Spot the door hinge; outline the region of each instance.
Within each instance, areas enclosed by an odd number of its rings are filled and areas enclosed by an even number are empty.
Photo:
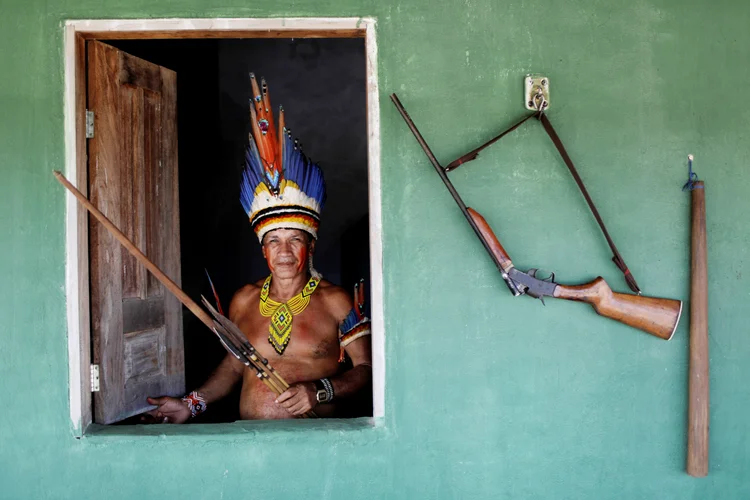
[[[91,364],[90,367],[91,392],[99,392],[100,388],[100,381],[99,364]]]
[[[86,139],[90,139],[94,137],[94,112],[90,110],[86,110]]]

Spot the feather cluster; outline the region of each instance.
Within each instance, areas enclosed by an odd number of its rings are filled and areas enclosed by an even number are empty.
[[[325,182],[321,169],[304,155],[297,140],[293,140],[290,132],[285,126],[283,108],[279,112],[279,128],[277,133],[271,109],[267,83],[262,79],[260,89],[252,72],[250,76],[254,96],[250,102],[251,132],[246,152],[240,192],[240,200],[260,240],[269,231],[281,227],[303,229],[316,238],[319,218],[326,196]]]

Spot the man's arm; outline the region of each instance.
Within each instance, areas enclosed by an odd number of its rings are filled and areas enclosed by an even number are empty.
[[[215,402],[221,399],[229,394],[234,386],[242,377],[245,368],[244,364],[231,354],[227,354],[220,364],[205,383],[201,387],[197,389],[198,394],[204,398],[207,404]],[[251,287],[244,287],[235,293],[229,307],[229,319],[236,324],[248,302],[252,293]]]
[[[197,396],[205,402],[206,406],[221,399],[229,394],[234,386],[242,377],[245,366],[231,354],[227,354],[220,364],[204,384],[196,390]],[[146,413],[140,420],[144,421],[151,420],[157,423],[184,423],[193,415],[188,404],[181,398],[164,396],[156,398],[148,398],[149,404],[157,405],[157,408]],[[229,311],[230,319],[235,323],[247,300],[248,290],[246,286],[236,293],[231,302]]]
[[[208,405],[227,396],[235,385],[242,377],[245,365],[238,360],[232,354],[227,354],[220,364],[204,384],[196,390],[205,400]]]
[[[371,354],[371,346],[370,335],[366,335],[355,340],[348,344],[345,349],[353,364],[351,369],[335,377],[329,378],[334,390],[334,399],[342,398],[353,395],[366,386],[371,383],[372,377]],[[293,415],[301,415],[313,409],[317,404],[316,398],[317,388],[315,382],[303,382],[294,384],[286,391],[277,398],[276,402],[282,405]]]
[[[244,365],[231,355],[227,355],[205,383],[195,391],[197,397],[203,400],[207,405],[219,400],[229,394],[233,386],[239,381],[242,376]],[[144,414],[140,421],[146,422],[151,421],[155,423],[183,423],[191,418],[192,412],[188,404],[181,398],[163,396],[156,398],[146,398],[149,404],[157,405],[157,408]]]
[[[329,379],[332,385],[335,399],[351,396],[371,382],[372,378],[371,355],[371,343],[369,333],[348,342],[342,343],[353,364],[353,368],[343,373]],[[300,415],[312,409],[318,404],[316,397],[317,389],[315,381],[295,383],[275,400],[275,401],[294,415]],[[347,316],[353,307],[352,300],[344,290],[336,287],[328,298],[328,306],[340,325]]]
[[[334,397],[338,398],[350,396],[356,393],[364,387],[371,383],[372,378],[371,343],[370,335],[366,335],[353,341],[344,348],[353,363],[353,368],[337,376],[330,379],[334,389]]]

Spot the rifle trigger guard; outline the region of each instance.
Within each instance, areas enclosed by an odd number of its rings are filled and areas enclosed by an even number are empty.
[[[555,283],[555,274],[554,272],[550,272],[548,277],[544,278],[539,278],[537,275],[540,269],[534,268],[527,270],[527,274],[532,277],[541,281],[544,281],[550,283]]]

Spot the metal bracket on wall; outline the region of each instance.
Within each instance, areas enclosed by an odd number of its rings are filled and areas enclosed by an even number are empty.
[[[530,75],[525,76],[524,93],[524,104],[527,110],[538,110],[542,109],[546,111],[549,107],[549,80],[546,76],[540,75]]]

